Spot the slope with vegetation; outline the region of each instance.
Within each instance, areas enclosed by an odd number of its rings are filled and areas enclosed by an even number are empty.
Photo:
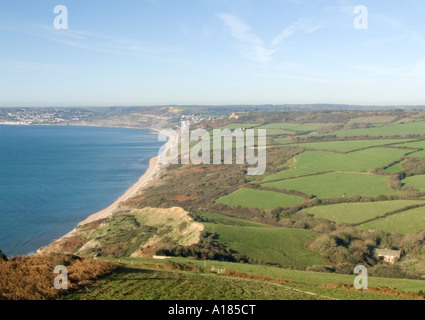
[[[304,270],[306,278],[313,272],[324,272],[328,274],[352,274],[355,265],[366,264],[371,272],[377,276],[421,279],[425,278],[425,225],[422,218],[425,214],[425,193],[420,184],[425,168],[425,160],[422,156],[425,134],[422,130],[425,114],[423,110],[357,111],[242,112],[230,118],[226,117],[198,124],[207,130],[215,128],[263,128],[274,130],[267,140],[267,172],[261,176],[247,176],[247,165],[169,165],[164,167],[158,179],[154,180],[135,197],[121,204],[111,219],[80,227],[73,236],[48,247],[50,251],[123,259],[161,255],[190,258],[201,263],[204,259],[215,260],[221,263],[242,262],[244,266],[265,265]],[[172,208],[180,208],[192,218],[185,226],[174,221],[148,222]],[[374,253],[379,248],[402,250],[402,258],[392,266],[382,262]],[[188,228],[195,223],[200,224],[198,236],[190,236],[187,242]],[[346,290],[331,282],[332,290]],[[144,220],[137,215],[141,212],[148,212]],[[96,289],[87,296],[98,296]],[[166,274],[155,273],[158,278]],[[143,278],[146,274],[135,272]],[[325,292],[331,288],[319,288]],[[125,272],[116,279],[125,276]]]

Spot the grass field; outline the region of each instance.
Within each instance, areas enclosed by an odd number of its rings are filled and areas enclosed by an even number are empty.
[[[312,149],[333,150],[331,151],[346,152],[371,147],[383,145],[387,145],[407,141],[404,139],[391,139],[387,140],[384,139],[380,140],[363,140],[341,141],[318,142],[312,143],[305,143],[293,144],[293,146],[299,146]]]
[[[403,181],[406,185],[414,187],[422,191],[425,191],[425,175],[415,175],[417,176],[412,176],[405,179]]]
[[[293,291],[287,288],[270,283],[221,276],[213,274],[144,269],[132,268],[123,268],[119,273],[97,282],[95,286],[87,289],[77,294],[70,294],[65,298],[69,300],[79,299],[100,300],[211,300],[313,300],[321,298]]]
[[[272,209],[272,208],[289,206],[297,204],[303,201],[303,198],[276,192],[266,191],[261,190],[247,189],[243,188],[238,190],[230,195],[224,196],[216,200],[217,203],[225,204],[229,206],[255,207],[263,209]]]
[[[387,177],[370,174],[344,173],[337,173],[333,172],[324,174],[281,181],[271,182],[263,184],[264,187],[280,188],[290,190],[295,190],[314,195],[320,198],[335,198],[344,197],[352,195],[377,196],[383,194],[392,194],[397,193],[389,187],[387,183]]]
[[[385,171],[391,174],[394,173],[398,172],[402,170],[403,170],[402,163],[403,162],[399,163],[398,163],[386,169]]]
[[[255,259],[270,263],[276,263],[287,266],[296,266],[303,267],[315,265],[323,265],[324,261],[319,256],[305,248],[307,243],[314,240],[318,235],[314,233],[298,229],[277,228],[263,227],[240,227],[205,223],[205,230],[209,232],[214,232],[218,234],[218,241],[227,247],[237,251],[239,253]]]
[[[181,263],[185,263],[192,264],[199,267],[207,269],[216,268],[224,268],[230,270],[240,271],[246,273],[259,275],[283,279],[310,286],[319,287],[325,284],[344,284],[348,285],[353,284],[354,275],[349,275],[332,273],[314,272],[280,268],[271,266],[257,265],[236,263],[217,261],[208,261],[196,260],[185,258],[171,258],[170,260]],[[376,277],[369,277],[368,281],[370,287],[386,287],[406,291],[417,292],[425,289],[425,280],[420,280]],[[168,262],[162,260],[157,260],[150,258],[124,258],[119,261],[128,264],[138,264],[143,263],[164,264]],[[107,259],[116,261],[119,259]]]
[[[374,117],[361,117],[355,118],[350,120],[349,123],[368,123],[379,124],[388,123],[396,118],[393,116],[376,116]]]
[[[94,285],[78,292],[65,295],[65,300],[318,300],[341,299],[345,300],[356,299],[377,300],[398,299],[404,300],[400,297],[366,292],[338,289],[323,288],[300,284],[282,284],[252,279],[245,279],[208,273],[188,272],[139,268],[122,268],[115,274],[99,281]]]
[[[228,129],[233,130],[243,128],[252,128],[258,126],[258,124],[248,123],[250,124],[232,124],[224,126],[217,128],[218,129]]]
[[[407,156],[410,157],[425,157],[425,140],[421,140],[423,141],[419,141],[410,143],[402,144],[401,146],[411,147],[416,148],[420,148],[424,149],[424,150],[413,153]]]
[[[406,151],[401,149],[387,148],[379,148],[366,149],[346,154],[333,153],[322,151],[307,151],[297,156],[296,157],[296,162],[290,168],[305,168],[320,169],[325,171],[329,170],[338,171],[347,171],[366,172],[374,168],[380,168],[398,159],[406,153]]]
[[[265,177],[263,181],[265,182],[270,181],[285,179],[301,176],[319,173],[323,173],[327,171],[326,170],[311,168],[296,167],[296,168],[292,167],[291,168],[284,170],[280,171],[275,174]]]
[[[365,230],[381,230],[389,232],[397,232],[403,234],[415,233],[420,230],[425,229],[425,210],[424,206],[419,208],[413,209],[408,211],[402,212],[386,217],[363,224],[357,227],[360,229]]]
[[[399,135],[401,136],[410,134],[414,134],[421,135],[425,134],[425,122],[421,121],[412,122],[401,124],[392,124],[390,125],[371,128],[364,128],[356,129],[341,131],[334,133],[338,136],[350,137],[351,136],[365,136],[367,135],[372,137],[379,136],[392,136]]]
[[[320,123],[308,123],[304,124],[278,123],[270,123],[272,124],[263,125],[258,127],[258,129],[284,129],[294,131],[304,132],[307,131],[313,131],[317,130],[322,127],[329,125],[330,124]]]
[[[398,200],[394,201],[390,201],[359,203],[347,203],[323,206],[319,206],[311,208],[305,209],[306,212],[313,215],[318,218],[322,218],[339,223],[360,223],[367,220],[401,208],[417,204],[425,203],[421,201],[405,200]]]
[[[202,223],[205,227],[205,231],[212,233],[216,233],[218,236],[217,240],[226,247],[234,250],[239,253],[255,259],[270,263],[275,263],[287,266],[292,266],[305,267],[315,265],[323,265],[324,261],[316,254],[305,248],[307,243],[317,238],[319,234],[300,229],[280,228],[215,213],[203,212],[197,212],[197,215],[201,217],[207,222]]]

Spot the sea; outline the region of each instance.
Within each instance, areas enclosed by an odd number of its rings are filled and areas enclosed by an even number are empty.
[[[110,205],[140,178],[148,167],[150,158],[156,156],[163,142],[158,142],[158,135],[149,130],[113,128],[63,126],[16,126],[0,125],[0,250],[8,256],[14,256],[30,254],[64,235],[76,227],[78,223],[90,215]]]

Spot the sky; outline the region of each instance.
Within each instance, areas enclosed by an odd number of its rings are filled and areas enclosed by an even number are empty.
[[[425,105],[425,0],[156,0],[126,0],[116,1],[94,0],[0,0],[0,107],[52,106],[57,107],[184,105],[273,104],[301,104],[324,103],[362,105]],[[53,12],[58,4],[67,8],[67,29],[56,29],[57,25],[64,27],[64,11]]]

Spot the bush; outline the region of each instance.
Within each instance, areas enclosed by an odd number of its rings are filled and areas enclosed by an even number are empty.
[[[55,266],[60,265],[66,266],[68,270],[68,289],[76,289],[81,286],[89,284],[94,280],[102,276],[109,274],[119,266],[109,262],[98,260],[86,260],[76,257],[60,255],[44,256],[30,256],[10,259],[7,261],[0,261],[0,300],[49,300],[58,298],[65,291],[56,290],[53,285],[54,280],[57,274],[53,273]]]

